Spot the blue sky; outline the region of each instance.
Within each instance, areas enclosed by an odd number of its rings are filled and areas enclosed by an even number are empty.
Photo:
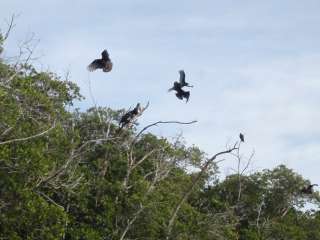
[[[162,136],[174,136],[182,131],[188,144],[195,144],[210,154],[223,149],[227,142],[237,140],[239,132],[244,132],[247,140],[243,147],[243,153],[249,155],[254,148],[255,154],[250,170],[259,170],[285,164],[294,169],[313,181],[320,183],[319,167],[320,157],[320,113],[319,109],[320,97],[320,27],[320,1],[277,0],[261,1],[170,1],[130,0],[110,1],[35,1],[3,0],[0,5],[1,26],[5,27],[4,20],[14,13],[20,14],[16,21],[16,26],[7,43],[6,57],[16,53],[18,44],[33,32],[40,41],[36,53],[41,57],[37,64],[41,63],[42,69],[49,69],[62,75],[70,71],[72,80],[80,86],[83,94],[88,98],[79,105],[84,109],[93,104],[88,92],[88,82],[90,78],[94,95],[98,105],[111,107],[116,109],[132,107],[138,102],[145,103],[150,100],[150,107],[141,118],[141,125],[160,120],[199,120],[197,124],[190,126],[159,126],[151,131]],[[195,86],[191,93],[190,103],[186,104],[176,98],[166,91],[177,78],[179,69],[184,69],[189,82]],[[85,67],[107,47],[115,68],[109,73],[96,72],[88,74]],[[222,174],[231,173],[236,164],[233,160],[227,160],[222,166]]]

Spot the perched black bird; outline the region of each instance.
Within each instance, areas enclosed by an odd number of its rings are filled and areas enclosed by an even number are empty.
[[[244,143],[244,135],[241,133],[240,132],[239,137],[242,143],[243,141]]]
[[[141,107],[139,102],[134,109],[130,111],[129,111],[122,116],[119,123],[120,124],[120,128],[122,128],[127,125],[141,112]]]
[[[102,69],[104,73],[105,72],[110,72],[112,70],[113,64],[110,59],[107,50],[105,50],[100,54],[102,55],[101,59],[96,59],[86,68],[91,72],[96,70],[97,69]]]
[[[181,87],[186,87],[184,86],[189,87],[193,87],[192,85],[188,85],[190,84],[186,82],[185,79],[185,74],[184,70],[180,70],[179,72],[180,76],[179,81]]]
[[[300,193],[307,194],[312,194],[313,192],[313,188],[314,186],[318,186],[318,184],[310,184],[306,187],[303,187],[300,191],[302,192]]]

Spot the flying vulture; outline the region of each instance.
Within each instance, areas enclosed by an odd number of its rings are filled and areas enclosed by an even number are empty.
[[[310,184],[306,187],[304,187],[301,189],[301,193],[306,194],[312,194],[313,192],[313,188],[314,186],[318,186],[318,184]]]
[[[101,54],[101,59],[96,59],[91,63],[90,64],[87,68],[90,72],[95,71],[97,69],[102,69],[104,73],[105,72],[110,72],[112,70],[113,64],[110,59],[107,50],[104,50]]]

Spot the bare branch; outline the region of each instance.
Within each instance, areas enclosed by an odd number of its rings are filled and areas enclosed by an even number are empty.
[[[191,186],[187,192],[183,195],[181,199],[176,206],[171,216],[167,229],[167,235],[166,239],[170,239],[169,238],[171,234],[172,228],[178,212],[183,204],[188,198],[192,192],[194,188],[203,175],[204,175],[210,166],[213,162],[218,156],[230,153],[239,148],[236,143],[233,147],[224,151],[222,151],[214,155],[206,161],[204,165],[202,166],[200,171],[196,177],[193,181]]]
[[[52,126],[48,129],[44,131],[34,135],[28,137],[22,138],[13,139],[2,142],[0,142],[0,145],[9,144],[15,142],[28,141],[28,140],[36,138],[42,136],[46,134],[50,131],[55,128],[55,121]]]
[[[141,134],[149,128],[155,126],[159,124],[180,124],[185,125],[192,124],[197,122],[195,119],[194,121],[188,122],[172,121],[158,121],[154,123],[148,125],[141,130],[136,136],[133,142],[134,142],[138,139]]]
[[[238,162],[237,171],[238,178],[238,182],[239,186],[238,187],[238,191],[237,202],[239,202],[241,197],[242,187],[242,177],[245,172],[248,168],[250,164],[255,153],[254,149],[248,159],[246,164],[242,170],[240,169],[241,167],[241,163],[242,157],[239,150],[241,142],[239,144],[239,147],[236,154],[231,154],[234,156],[235,156]]]
[[[10,127],[8,128],[2,132],[0,136],[4,136],[14,128],[12,127]]]
[[[14,13],[11,17],[10,21],[8,23],[7,21],[8,27],[8,28],[5,34],[4,35],[4,39],[3,39],[4,41],[8,39],[9,36],[11,31],[13,28],[14,27],[15,27],[14,21],[16,17],[16,16]]]
[[[263,202],[261,202],[258,206],[257,214],[256,225],[257,229],[260,231],[260,218],[262,210]]]
[[[130,221],[128,221],[128,223],[120,238],[120,240],[123,240],[124,239],[126,234],[130,228],[131,226],[135,221],[139,215],[144,209],[144,206],[140,205],[140,209],[138,210]]]
[[[150,152],[146,154],[138,161],[132,166],[131,170],[135,169],[135,168],[141,164],[143,162],[154,153],[157,151],[160,151],[164,149],[161,148],[159,149],[154,149],[150,151]]]
[[[35,191],[37,194],[43,197],[48,201],[61,208],[64,210],[64,207],[60,205],[57,203],[47,195],[42,192],[38,191]]]
[[[115,137],[113,138],[102,138],[89,140],[83,143],[77,150],[78,152],[83,149],[83,148],[91,143],[99,143],[106,142],[111,140],[118,139]]]

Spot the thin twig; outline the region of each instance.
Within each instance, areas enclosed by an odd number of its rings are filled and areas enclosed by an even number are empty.
[[[16,16],[14,13],[11,17],[10,22],[8,24],[8,28],[5,34],[4,35],[3,41],[4,39],[4,41],[7,40],[7,39],[9,36],[12,29],[15,25],[14,26],[14,21],[16,17]]]
[[[42,132],[28,137],[22,138],[13,139],[2,142],[0,142],[0,145],[9,144],[14,142],[18,142],[25,141],[36,138],[42,136],[46,134],[50,131],[55,128],[55,123],[54,121],[53,126],[52,126],[48,129]]]
[[[64,207],[55,202],[55,201],[45,194],[39,191],[34,191],[39,195],[40,195],[50,202],[59,207],[63,209],[64,211]]]
[[[184,125],[196,123],[197,121],[195,120],[193,121],[188,122],[172,121],[158,121],[154,123],[150,124],[146,126],[138,133],[134,139],[134,141],[132,142],[134,142],[138,139],[141,134],[149,128],[153,126],[155,126],[159,124],[180,124]]]

